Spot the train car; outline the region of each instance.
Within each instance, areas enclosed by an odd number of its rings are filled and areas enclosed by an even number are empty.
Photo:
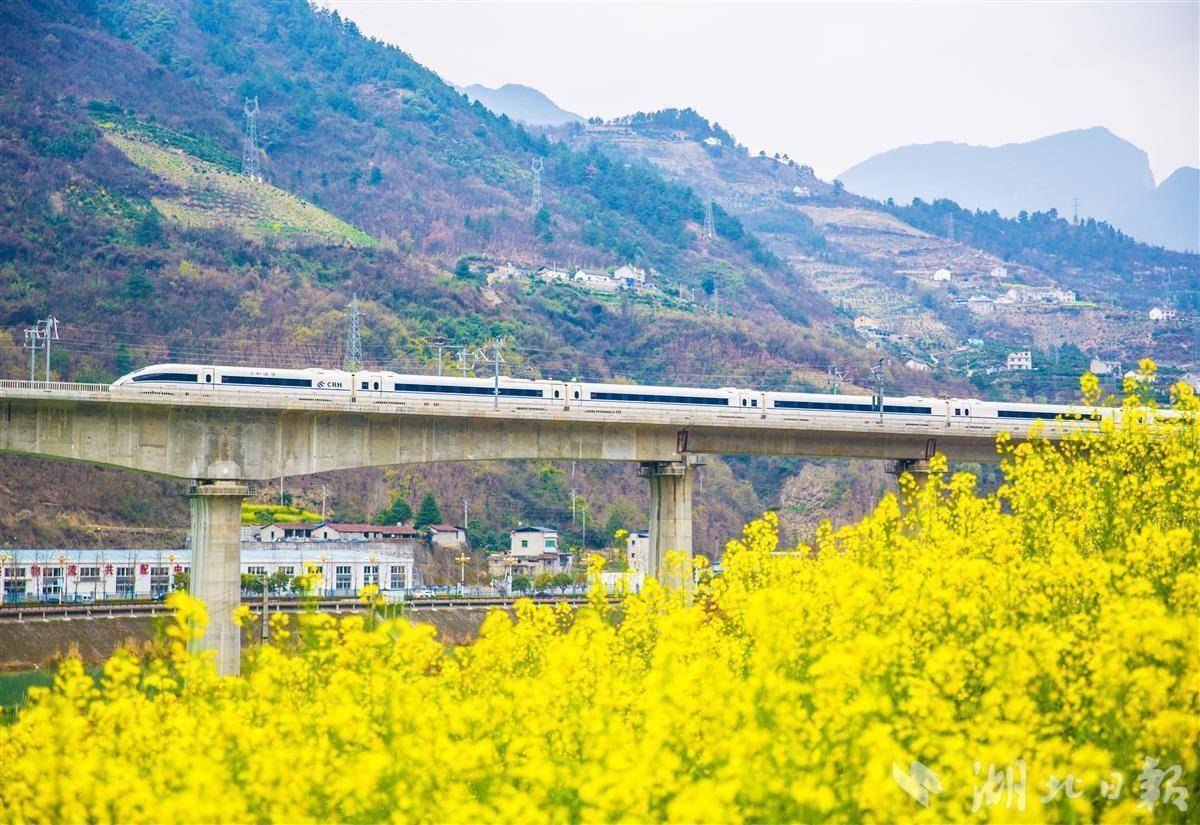
[[[767,410],[783,412],[834,414],[879,414],[879,404],[877,396],[806,393],[769,392],[764,394]],[[884,396],[883,414],[891,415],[946,417],[947,400],[915,396]]]
[[[115,381],[113,386],[133,386],[149,388],[206,389],[233,389],[243,391],[316,391],[322,393],[344,393],[348,395],[352,392],[352,374],[342,371],[318,369],[276,369],[178,364],[169,363],[152,365],[125,375]]]
[[[1059,416],[1089,420],[1098,420],[1115,415],[1115,409],[1094,409],[1073,405],[1061,405],[983,401],[976,399],[948,399],[949,417],[951,421],[966,421],[976,419],[995,419],[1017,423],[1030,423],[1035,420],[1053,421]]]
[[[557,382],[501,377],[498,383],[493,379],[452,376],[406,375],[387,372],[381,373],[384,397],[408,396],[415,398],[440,398],[464,400],[475,399],[485,400],[498,396],[501,400],[552,401],[563,396],[565,385]]]
[[[577,390],[581,397],[577,399],[573,397],[571,402],[589,406],[601,405],[610,406],[663,407],[667,408],[690,407],[735,409],[741,406],[742,391],[730,388],[709,389],[619,384],[583,383],[572,390],[572,396]],[[746,391],[748,399],[756,394]]]

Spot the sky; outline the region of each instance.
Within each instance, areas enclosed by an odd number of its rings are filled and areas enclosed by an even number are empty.
[[[984,145],[1020,142],[1067,130],[1102,125],[1146,151],[1159,183],[1180,165],[1200,166],[1200,0],[1177,2],[892,3],[678,2],[388,2],[384,0],[325,0],[325,5],[354,20],[364,33],[395,44],[456,85],[519,83],[538,88],[566,110],[609,118],[637,111],[690,106],[723,126],[751,150],[786,153],[828,179],[878,152],[903,145],[944,140]]]

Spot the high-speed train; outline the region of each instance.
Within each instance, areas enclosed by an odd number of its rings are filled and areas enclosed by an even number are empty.
[[[180,364],[155,364],[122,376],[113,385],[125,391],[172,390],[284,394],[308,399],[421,400],[435,399],[559,407],[652,408],[726,411],[775,417],[802,414],[880,415],[879,398],[872,396],[771,391],[731,388],[714,389],[507,378],[493,379],[450,376],[407,375],[386,371],[348,371],[317,369],[277,369]],[[884,417],[925,418],[968,423],[973,420],[1052,420],[1060,415],[1096,420],[1118,414],[1117,410],[918,396],[886,396],[881,406]]]

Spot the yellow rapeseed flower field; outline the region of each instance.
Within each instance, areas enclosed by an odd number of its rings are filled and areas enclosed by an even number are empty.
[[[971,474],[946,475],[943,462],[925,487],[886,497],[869,517],[850,527],[822,530],[814,545],[779,554],[775,516],[767,514],[728,546],[720,576],[703,573],[692,595],[653,587],[613,609],[598,595],[579,612],[522,603],[514,618],[498,611],[487,619],[477,644],[447,649],[427,626],[307,614],[289,623],[272,618],[285,641],[250,651],[242,678],[217,679],[206,661],[187,656],[186,641],[206,623],[202,606],[181,596],[171,656],[142,664],[122,653],[108,662],[98,683],[72,661],[0,735],[0,822],[350,821],[513,822],[1197,821],[1200,802],[1200,422],[1195,394],[1180,386],[1174,416],[1152,416],[1128,401],[1123,421],[1061,444],[1001,442],[1005,482],[996,494],[981,495]]]

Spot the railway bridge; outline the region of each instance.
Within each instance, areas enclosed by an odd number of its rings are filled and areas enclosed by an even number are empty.
[[[573,407],[566,409],[506,399],[496,410],[490,399],[335,399],[208,388],[172,389],[0,380],[0,451],[124,468],[191,482],[192,593],[207,602],[211,626],[201,645],[216,650],[218,672],[237,673],[240,659],[240,637],[230,618],[239,598],[240,504],[249,492],[245,482],[352,468],[449,461],[530,459],[636,461],[649,486],[651,559],[658,570],[667,550],[692,551],[692,487],[697,467],[713,454],[816,456],[876,459],[892,462],[893,471],[921,474],[935,451],[954,461],[996,462],[995,436],[1014,425],[986,419],[952,421],[936,416],[884,416],[797,410],[781,415],[758,410]],[[1043,435],[1054,440],[1075,424],[1048,422]]]

